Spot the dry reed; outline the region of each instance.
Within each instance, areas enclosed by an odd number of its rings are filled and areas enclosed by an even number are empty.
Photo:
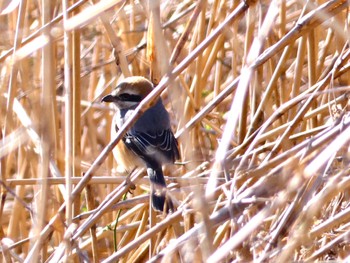
[[[165,0],[133,1],[117,0],[95,1],[3,1],[0,11],[0,23],[3,36],[0,40],[0,121],[2,130],[0,144],[0,216],[1,262],[240,262],[349,260],[349,197],[350,193],[349,168],[350,117],[348,110],[350,54],[349,41],[349,2],[344,0],[317,1],[234,1],[215,0],[179,1]],[[149,183],[143,170],[138,170],[129,175],[120,174],[110,152],[137,119],[161,95],[172,118],[173,129],[181,147],[181,160],[166,169],[168,191],[177,209],[169,215],[154,212],[149,205]],[[149,78],[157,87],[143,102],[115,138],[110,138],[110,127],[113,110],[100,102],[101,97],[116,86],[121,79],[131,75],[141,75]]]

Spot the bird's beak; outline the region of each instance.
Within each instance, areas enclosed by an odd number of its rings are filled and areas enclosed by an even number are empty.
[[[110,94],[109,94],[105,96],[104,96],[101,101],[102,102],[107,102],[108,103],[116,101],[115,100],[114,96]]]

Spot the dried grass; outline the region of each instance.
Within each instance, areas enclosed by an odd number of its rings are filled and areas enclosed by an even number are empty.
[[[349,259],[349,163],[350,119],[348,111],[349,75],[349,1],[333,0],[321,3],[305,1],[178,1],[81,1],[4,1],[0,18],[3,36],[0,40],[0,121],[2,130],[0,144],[1,169],[0,228],[2,262],[145,262],[240,262],[342,260]],[[182,159],[175,165],[166,167],[169,194],[178,208],[170,215],[155,213],[149,206],[149,184],[142,171],[136,171],[127,177],[116,172],[117,163],[113,159],[111,151],[126,131],[159,95],[163,98],[173,120],[173,127],[180,144]],[[131,75],[141,75],[150,78],[157,86],[114,139],[110,137],[111,110],[99,100],[123,78]]]

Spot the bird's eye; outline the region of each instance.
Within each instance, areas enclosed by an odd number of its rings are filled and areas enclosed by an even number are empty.
[[[142,100],[141,96],[132,94],[124,93],[121,94],[117,97],[122,101],[140,102]]]

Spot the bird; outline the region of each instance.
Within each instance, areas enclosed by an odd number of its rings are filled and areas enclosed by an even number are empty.
[[[146,110],[126,133],[121,140],[113,150],[113,155],[117,162],[119,167],[126,172],[131,172],[136,168],[145,167],[150,181],[151,203],[154,210],[168,212],[174,210],[172,201],[166,197],[166,184],[162,168],[163,164],[172,164],[180,158],[178,143],[172,131],[169,114],[164,106],[161,98],[158,98],[156,102],[150,108]],[[122,80],[111,93],[102,98],[102,102],[114,104],[116,109],[112,122],[111,135],[115,136],[118,131],[133,113],[142,100],[153,90],[154,86],[151,81],[141,76],[132,76]]]

